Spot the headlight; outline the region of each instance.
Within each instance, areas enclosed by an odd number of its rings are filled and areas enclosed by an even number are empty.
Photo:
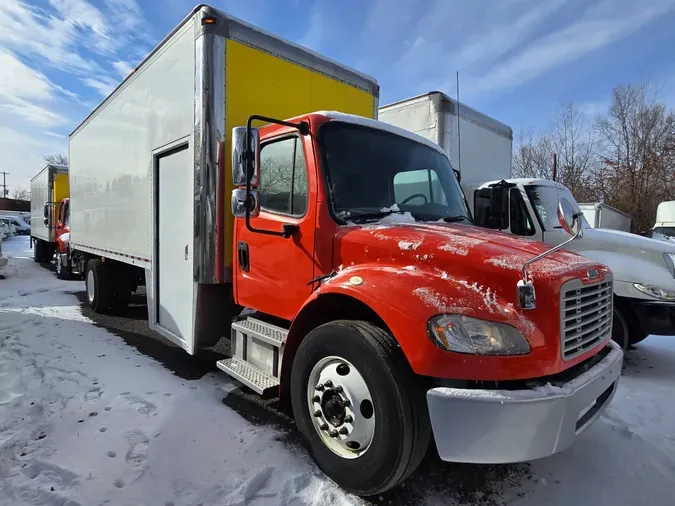
[[[675,254],[671,253],[664,253],[663,256],[666,264],[673,277],[675,277]]]
[[[462,353],[481,355],[520,355],[529,353],[530,349],[529,344],[520,332],[515,328],[505,324],[491,322],[460,315],[440,315],[430,319],[428,325],[429,334],[435,345],[444,350]]]
[[[651,285],[646,285],[638,283],[634,283],[634,287],[643,293],[658,299],[663,300],[675,301],[675,290],[670,290],[664,289]]]

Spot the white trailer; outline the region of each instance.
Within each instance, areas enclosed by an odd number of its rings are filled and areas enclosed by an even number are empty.
[[[603,203],[579,203],[579,206],[584,215],[585,219],[592,228],[601,228],[619,230],[627,232],[631,232],[631,224],[632,218],[629,214]]]
[[[507,179],[511,177],[511,164],[513,132],[509,126],[453,99],[440,92],[436,91],[383,106],[379,110],[379,120],[405,128],[425,137],[440,145],[446,152],[454,168],[460,172],[462,185],[467,186],[498,178]]]

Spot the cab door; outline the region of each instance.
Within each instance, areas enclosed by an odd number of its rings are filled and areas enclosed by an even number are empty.
[[[317,181],[310,138],[292,131],[261,142],[260,160],[259,193],[261,211],[259,216],[250,220],[252,229],[280,232],[285,224],[297,227],[289,238],[256,232],[248,229],[245,218],[235,218],[234,255],[235,301],[240,305],[288,320],[292,319],[312,291],[310,280],[314,278],[314,245]]]

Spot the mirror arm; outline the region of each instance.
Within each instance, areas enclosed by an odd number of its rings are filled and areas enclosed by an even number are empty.
[[[536,256],[524,263],[522,270],[522,277],[523,281],[527,282],[528,280],[526,271],[528,266],[533,263],[563,248],[570,243],[579,238],[583,237],[583,227],[580,225],[579,229],[575,235],[569,239],[558,245]],[[579,219],[582,213],[576,213],[573,217],[573,219]]]

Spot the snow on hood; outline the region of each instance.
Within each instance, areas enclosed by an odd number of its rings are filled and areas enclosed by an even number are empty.
[[[508,234],[468,225],[432,222],[424,222],[385,224],[379,223],[342,227],[336,238],[336,261],[350,265],[367,262],[374,263],[426,264],[451,273],[455,270],[484,269],[500,272],[511,271],[508,277],[516,277],[527,260],[550,249],[547,245]],[[529,272],[534,275],[558,276],[567,273],[577,276],[580,270],[599,266],[596,262],[574,253],[562,251],[554,253],[535,263],[530,267]]]

